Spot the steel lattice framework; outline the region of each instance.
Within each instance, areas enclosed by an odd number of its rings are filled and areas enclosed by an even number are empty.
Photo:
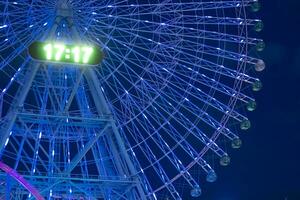
[[[188,194],[195,198],[200,196],[203,182],[214,182],[218,177],[213,167],[218,157],[222,166],[229,165],[230,159],[226,151],[229,140],[233,148],[239,148],[241,143],[236,126],[246,131],[250,126],[250,122],[245,114],[245,110],[253,111],[257,105],[251,91],[260,91],[262,84],[258,78],[253,77],[254,71],[261,71],[265,66],[264,62],[255,55],[255,51],[263,51],[264,45],[262,40],[249,36],[250,32],[260,31],[263,26],[261,20],[251,19],[249,10],[257,11],[261,5],[255,0],[70,0],[14,0],[0,0],[0,75],[1,79],[0,108],[0,156],[4,166],[0,176],[0,185],[7,185],[0,188],[0,195],[9,199],[31,199],[38,196],[37,192],[46,199],[180,199]],[[100,66],[78,66],[70,64],[58,64],[35,61],[29,57],[27,48],[33,41],[62,41],[73,44],[80,43],[98,45],[106,55]],[[33,196],[26,188],[36,192]],[[25,179],[32,185],[25,185]]]

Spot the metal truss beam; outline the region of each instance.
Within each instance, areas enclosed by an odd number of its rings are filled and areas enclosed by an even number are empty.
[[[99,114],[112,115],[110,111],[104,96],[100,87],[100,84],[98,79],[93,69],[88,69],[85,74],[84,74],[90,89],[91,92],[92,90],[92,96]],[[127,152],[123,141],[118,131],[116,124],[113,122],[111,122],[112,130],[112,132],[116,138],[117,144],[125,161],[128,168],[130,172],[129,176],[136,176],[137,173],[131,160]],[[139,179],[137,186],[137,191],[140,199],[146,200],[146,196],[144,191],[141,185],[141,181]]]
[[[6,124],[5,122],[3,126],[1,126],[0,146],[0,149],[4,149],[5,143],[7,139],[9,136],[9,132],[10,132],[17,117],[17,110],[22,106],[27,95],[29,91],[33,81],[36,73],[38,70],[40,64],[34,64],[30,67],[29,65],[25,77],[28,77],[25,81],[24,85],[21,86],[17,92],[11,107],[8,113],[5,117]]]
[[[70,107],[73,100],[80,84],[80,82],[82,79],[83,75],[85,71],[85,69],[81,69],[80,71],[80,75],[77,77],[76,82],[73,88],[68,100],[67,101],[67,105],[65,107],[64,112],[67,112]]]
[[[61,124],[64,126],[70,126],[74,127],[81,126],[79,127],[97,128],[102,127],[108,122],[112,121],[112,120],[109,116],[93,117],[88,118],[88,117],[71,116],[65,115],[45,115],[33,113],[25,112],[18,112],[18,117],[24,121],[26,123],[35,123],[38,121],[39,124],[46,124],[58,126],[56,125]],[[65,122],[68,121],[68,123]]]
[[[5,145],[5,143],[13,126],[17,116],[17,113],[18,109],[22,107],[26,97],[31,87],[36,74],[38,70],[41,65],[40,63],[36,63],[32,64],[28,64],[28,68],[26,72],[24,78],[25,76],[24,84],[20,86],[15,96],[9,111],[5,117],[6,124],[5,122],[0,131],[1,132],[0,141],[0,149],[4,149]],[[57,24],[54,24],[49,31],[50,36],[51,38],[54,34],[57,28]],[[42,38],[46,38],[45,34]]]
[[[110,125],[109,123],[108,123],[101,132],[96,134],[95,137],[90,140],[89,141],[86,145],[85,143],[84,149],[79,152],[75,156],[70,163],[69,167],[66,169],[64,173],[68,174],[72,173],[71,172],[76,166],[85,155],[92,147],[97,141],[98,140],[100,136],[102,136],[107,129]]]

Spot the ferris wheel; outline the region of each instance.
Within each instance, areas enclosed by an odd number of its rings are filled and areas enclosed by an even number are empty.
[[[3,182],[8,186],[0,188],[0,195],[12,199],[135,199],[172,199],[201,198],[201,186],[217,181],[218,165],[225,166],[230,164],[229,147],[236,149],[241,147],[242,141],[239,135],[251,127],[246,111],[255,111],[256,103],[252,93],[261,90],[262,84],[256,73],[264,70],[265,63],[257,54],[265,48],[264,41],[255,37],[263,28],[263,22],[254,16],[261,6],[257,0],[81,0],[25,0],[2,0],[0,4],[0,118],[0,160],[4,167],[0,174],[0,186]]]

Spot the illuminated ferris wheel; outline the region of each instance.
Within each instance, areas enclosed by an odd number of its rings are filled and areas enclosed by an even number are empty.
[[[202,185],[217,180],[217,165],[226,166],[231,162],[227,147],[240,148],[242,142],[238,134],[250,128],[251,124],[245,113],[256,109],[256,102],[252,94],[262,88],[262,82],[256,77],[256,72],[264,71],[265,62],[258,58],[257,51],[263,51],[265,43],[255,35],[263,29],[263,23],[254,16],[261,4],[255,0],[89,0],[33,0],[0,1],[0,75],[1,79],[0,106],[1,125],[0,150],[0,186],[0,196],[9,199],[118,199],[183,199],[200,197]]]

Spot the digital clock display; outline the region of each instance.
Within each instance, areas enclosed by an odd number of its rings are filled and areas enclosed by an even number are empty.
[[[85,45],[73,45],[54,42],[41,42],[37,41],[32,43],[29,47],[29,53],[32,58],[37,60],[49,62],[64,63],[77,64],[96,65],[100,63],[103,58],[103,54],[99,48],[93,46]]]

